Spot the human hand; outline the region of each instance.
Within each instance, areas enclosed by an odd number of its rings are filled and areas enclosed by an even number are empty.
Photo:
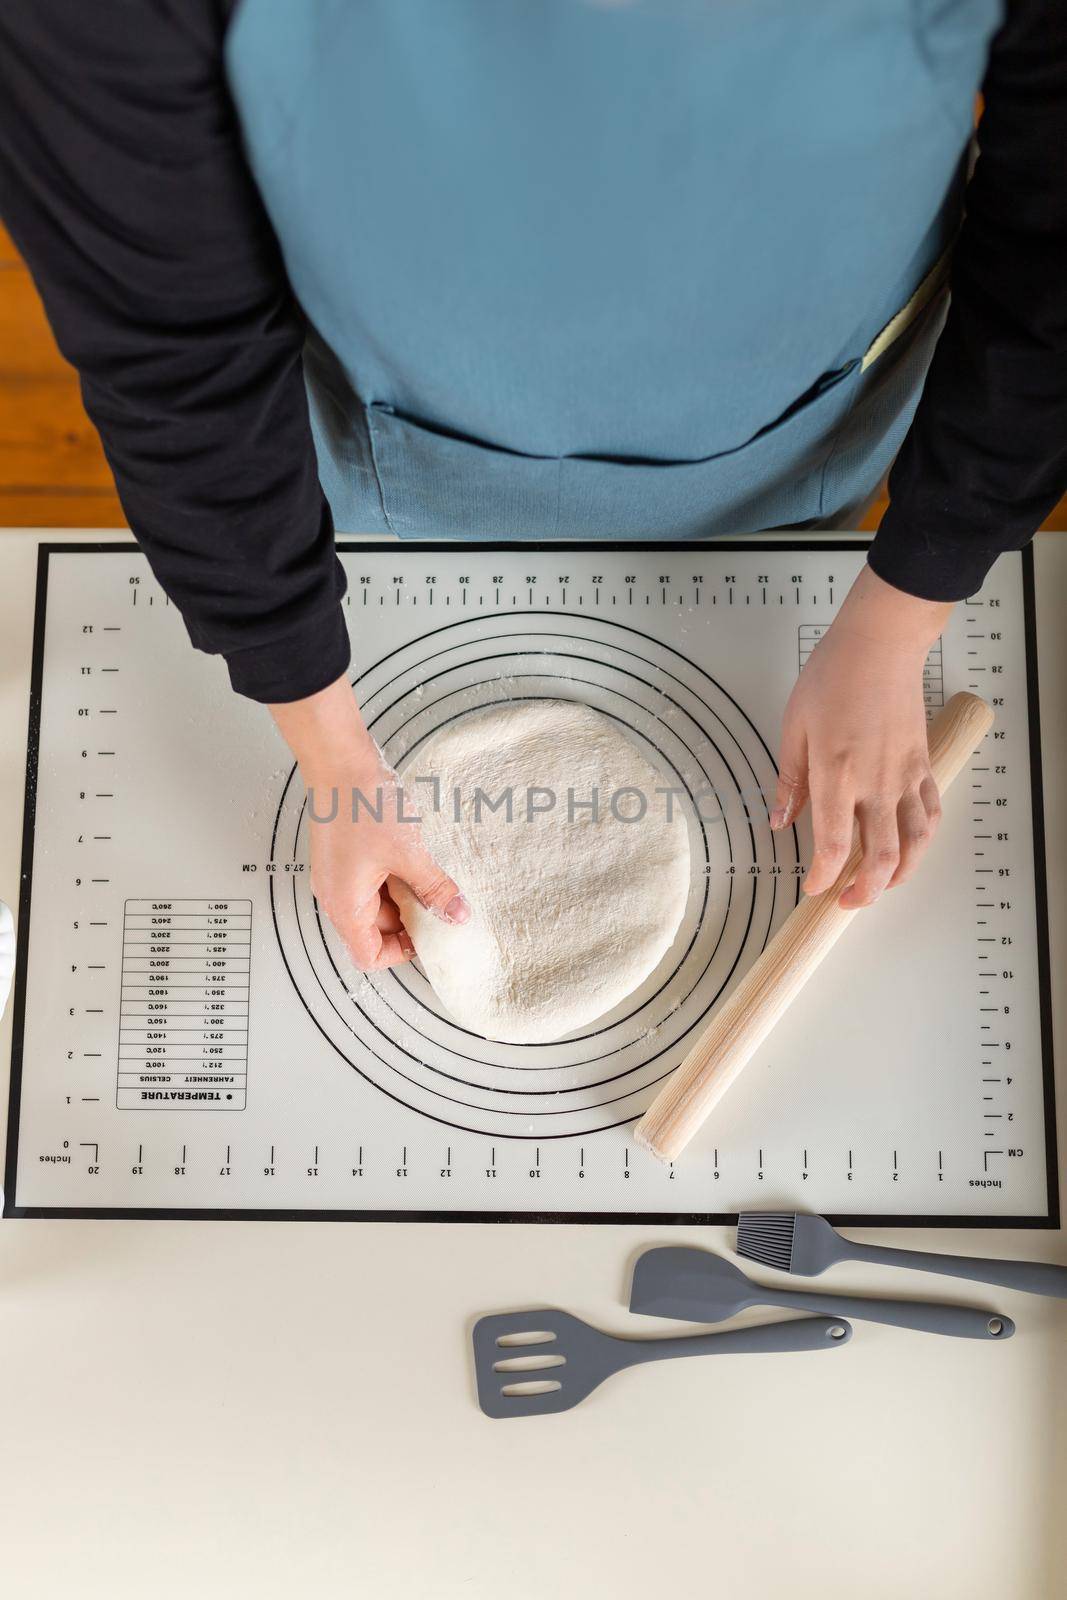
[[[407,962],[415,951],[385,882],[391,874],[408,884],[420,902],[446,920],[458,924],[468,921],[471,912],[458,887],[424,848],[418,823],[412,820],[411,801],[402,794],[397,775],[388,767],[363,724],[348,682],[344,679],[304,701],[270,707],[298,762],[308,795],[311,881],[317,900],[342,939],[355,965],[366,972]]]
[[[895,887],[913,875],[936,830],[941,811],[938,790],[930,768],[923,691],[923,668],[927,652],[951,613],[951,605],[923,600],[894,589],[865,566],[836,617],[802,669],[784,714],[778,786],[770,824],[777,830],[791,825],[810,799],[814,839],[813,859],[802,886],[809,896],[827,891],[839,875],[852,848],[854,820],[858,824],[863,856],[853,881],[837,899],[844,910],[871,905],[886,887]]]

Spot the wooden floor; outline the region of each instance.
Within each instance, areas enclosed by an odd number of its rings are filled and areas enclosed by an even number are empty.
[[[98,438],[81,405],[77,376],[58,353],[29,273],[4,230],[0,226],[0,528],[16,526],[119,527],[126,524]],[[1045,526],[1067,530],[1067,498]],[[876,528],[885,503],[883,498],[873,506],[863,526]]]
[[[31,279],[5,232],[0,228],[0,526],[126,526],[97,434],[82,409],[77,376],[59,355]]]

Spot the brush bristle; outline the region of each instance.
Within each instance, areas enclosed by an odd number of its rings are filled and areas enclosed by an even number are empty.
[[[741,1213],[738,1218],[736,1252],[763,1265],[787,1272],[791,1269],[793,1241],[795,1226],[795,1213]]]

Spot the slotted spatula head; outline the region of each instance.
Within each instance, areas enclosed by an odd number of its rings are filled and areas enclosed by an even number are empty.
[[[614,1341],[565,1311],[536,1310],[486,1316],[480,1319],[472,1332],[479,1403],[486,1415],[497,1418],[555,1414],[575,1406],[617,1368],[617,1363],[604,1360],[604,1352]]]
[[[667,1359],[740,1354],[814,1351],[844,1347],[852,1335],[851,1325],[843,1319],[817,1316],[724,1332],[659,1339],[621,1339],[593,1328],[565,1312],[538,1310],[483,1317],[474,1327],[473,1338],[479,1400],[484,1413],[495,1418],[554,1414],[577,1405],[607,1377],[630,1366]]]

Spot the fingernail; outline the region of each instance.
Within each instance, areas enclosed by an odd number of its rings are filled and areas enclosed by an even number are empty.
[[[462,894],[458,894],[449,901],[444,910],[444,917],[446,921],[456,924],[463,924],[470,920],[471,913],[470,906]]]
[[[407,932],[401,931],[398,937],[400,948],[403,954],[410,956],[415,955],[415,948],[413,942]]]
[[[770,818],[770,824],[773,829],[779,829],[785,824],[786,812],[785,808],[778,806],[772,812]]]

